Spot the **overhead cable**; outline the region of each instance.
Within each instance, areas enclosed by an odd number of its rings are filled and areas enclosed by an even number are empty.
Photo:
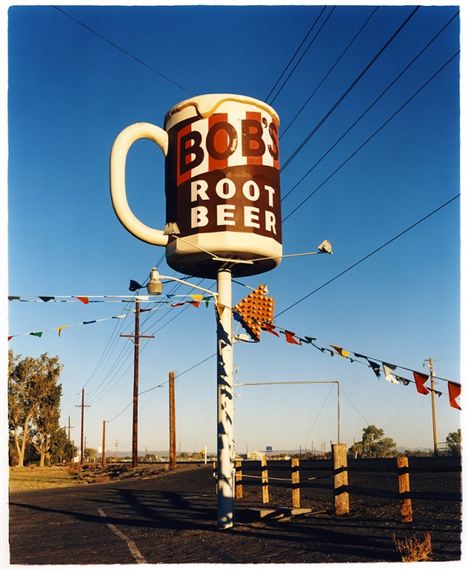
[[[357,154],[394,118],[426,87],[459,55],[460,51],[459,50],[453,55],[412,95],[387,119],[360,145],[327,177],[311,192],[292,210],[281,220],[284,222],[292,216],[296,211],[302,207],[304,203],[314,195],[336,174]],[[306,172],[306,173],[287,194],[287,195],[301,182],[302,182],[315,167],[315,165]]]
[[[322,78],[314,90],[311,94],[306,100],[291,120],[286,127],[282,128],[280,139],[282,138],[292,125],[303,110],[313,97],[318,90],[326,80],[334,69],[344,56],[361,33],[364,29],[372,17],[379,8],[377,5],[372,11],[347,45],[332,65],[326,74]]]
[[[457,11],[450,19],[425,45],[411,60],[397,75],[362,113],[321,157],[315,163],[297,183],[281,198],[283,202],[309,173],[310,174],[318,165],[361,120],[388,91],[417,60],[458,15],[460,11]]]
[[[333,6],[330,12],[329,12],[324,20],[304,51],[291,70],[288,75],[283,82],[281,86],[275,95],[270,101],[272,105],[276,99],[279,95],[290,78],[314,42],[319,35],[322,30],[335,9]]]
[[[175,378],[177,378],[185,374],[216,356],[217,352],[205,358],[192,366],[191,367],[176,375]],[[167,381],[161,383],[157,385],[138,393],[138,396],[145,394],[158,388],[162,388],[164,385],[168,383],[168,379]],[[116,419],[121,415],[132,405],[133,401],[131,401],[128,405],[123,408],[120,412],[107,421],[110,422]]]
[[[163,79],[182,90],[186,90],[186,88],[162,73],[136,56],[125,50],[113,41],[110,40],[86,24],[76,18],[72,16],[67,12],[61,8],[57,6],[52,6],[59,12],[98,37],[125,55],[129,57],[135,61],[139,63]]]
[[[105,360],[110,358],[110,356],[114,350],[120,329],[123,327],[123,319],[118,319],[104,349],[98,361],[88,379],[83,385],[83,388],[89,384],[96,374],[99,368],[99,367],[103,365]],[[130,302],[124,307],[124,310],[127,310]]]
[[[397,29],[373,57],[328,111],[293,152],[281,167],[280,171],[283,171],[294,159],[325,122],[344,100],[382,54],[386,50],[415,14],[420,6],[416,6]]]
[[[327,6],[323,6],[322,9],[312,25],[309,29],[302,41],[290,59],[277,80],[264,100],[267,102],[269,98],[272,94],[285,73],[298,53],[310,34],[311,34],[315,26],[319,20],[326,7]]]
[[[280,316],[330,284],[362,263],[401,237],[438,212],[460,197],[460,194],[457,194],[441,205],[390,239],[348,267],[344,270],[313,290],[302,297],[278,313],[277,313],[276,317]]]

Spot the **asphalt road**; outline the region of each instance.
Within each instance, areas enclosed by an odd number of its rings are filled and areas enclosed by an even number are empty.
[[[245,518],[246,508],[258,502],[258,488],[246,488],[246,497],[236,508],[237,525],[231,530],[219,531],[216,527],[216,499],[211,467],[190,466],[152,479],[130,480],[72,488],[12,493],[10,497],[10,555],[12,564],[117,564],[157,563],[294,563],[399,561],[393,542],[393,533],[400,537],[432,531],[434,560],[457,560],[460,556],[460,536],[459,501],[429,501],[420,514],[416,511],[415,522],[405,526],[398,519],[398,505],[393,500],[382,503],[383,497],[367,497],[382,507],[369,509],[357,504],[348,517],[336,519],[331,512],[263,522],[248,522]],[[316,499],[321,491],[317,479],[317,487],[310,491]],[[286,493],[280,502],[286,503]],[[435,482],[427,481],[432,488]]]

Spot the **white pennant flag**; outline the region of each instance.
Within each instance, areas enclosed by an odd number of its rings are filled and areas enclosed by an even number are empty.
[[[392,372],[396,369],[395,365],[388,364],[386,363],[382,363],[384,374],[386,380],[392,383],[397,384],[399,383],[395,376]]]

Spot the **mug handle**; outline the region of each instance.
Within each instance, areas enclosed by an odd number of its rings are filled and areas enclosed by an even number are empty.
[[[166,131],[150,123],[140,122],[131,125],[122,130],[115,140],[111,151],[110,162],[110,183],[111,197],[114,210],[122,225],[131,233],[141,240],[154,245],[166,246],[168,242],[168,235],[164,235],[163,231],[152,228],[141,222],[133,213],[127,201],[125,180],[126,160],[128,152],[132,144],[138,139],[148,139],[155,142],[161,149],[165,157],[168,151],[168,135]]]

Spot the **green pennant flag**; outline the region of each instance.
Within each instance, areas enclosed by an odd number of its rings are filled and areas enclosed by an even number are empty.
[[[9,301],[16,300],[20,300],[20,297],[18,296],[8,296]]]
[[[29,335],[40,337],[42,337],[43,333],[42,331],[37,331],[39,332],[30,332]]]
[[[45,302],[47,302],[54,299],[56,298],[52,296],[38,296],[38,298]]]

